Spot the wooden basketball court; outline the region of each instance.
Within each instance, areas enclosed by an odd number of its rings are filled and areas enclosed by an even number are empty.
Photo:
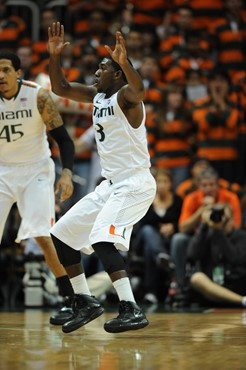
[[[29,309],[22,312],[0,312],[0,370],[7,370],[103,370],[130,370],[185,369],[189,370],[214,369],[246,369],[246,310],[212,310],[202,313],[151,313],[147,314],[151,324],[145,329],[118,334],[109,334],[104,331],[103,326],[104,322],[116,314],[106,313],[83,328],[69,334],[63,334],[61,328],[49,325],[50,312]]]

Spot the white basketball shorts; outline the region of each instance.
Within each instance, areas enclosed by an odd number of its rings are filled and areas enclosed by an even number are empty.
[[[41,236],[50,236],[49,230],[54,223],[55,217],[55,210],[54,187],[55,175],[54,162],[49,158],[38,163],[26,165],[13,165],[9,166],[0,164],[0,240],[1,240],[5,223],[10,210],[13,204],[17,201],[17,205],[21,218],[21,222],[16,241],[20,241],[29,238]]]
[[[96,187],[95,191],[87,195],[78,202],[62,217],[58,221],[51,229],[51,233],[66,244],[76,250],[81,250],[88,255],[93,252],[91,245],[98,242],[112,242],[119,249],[125,251],[129,249],[130,238],[133,226],[136,223],[144,216],[153,201],[156,191],[156,184],[154,179],[149,171],[145,171],[115,183],[105,179],[100,185]]]

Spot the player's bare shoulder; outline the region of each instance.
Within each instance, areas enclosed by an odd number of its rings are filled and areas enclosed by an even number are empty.
[[[55,104],[54,103],[48,91],[42,88],[40,88],[38,93],[37,100],[37,107],[39,112],[42,117],[44,122],[49,130],[55,129],[56,128],[62,125],[62,120],[60,115]]]

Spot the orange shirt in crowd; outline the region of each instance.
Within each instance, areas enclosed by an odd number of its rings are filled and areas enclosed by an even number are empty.
[[[179,220],[179,225],[190,218],[202,205],[202,201],[204,197],[203,193],[200,189],[187,195],[184,199],[180,217]],[[236,227],[240,228],[241,224],[241,211],[240,204],[238,196],[234,193],[225,189],[219,188],[217,196],[216,203],[227,203],[232,207],[234,220]]]

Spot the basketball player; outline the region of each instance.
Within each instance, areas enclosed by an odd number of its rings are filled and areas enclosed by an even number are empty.
[[[74,145],[63,125],[62,120],[48,92],[33,82],[20,80],[21,73],[20,60],[18,56],[10,52],[0,51],[0,242],[2,237],[4,226],[11,207],[16,202],[22,220],[17,237],[17,241],[29,238],[34,238],[42,249],[47,264],[56,277],[60,293],[65,297],[73,295],[72,287],[64,268],[60,263],[49,233],[50,227],[54,223],[55,213],[54,186],[55,171],[47,139],[46,130],[48,130],[59,146],[63,168],[62,174],[56,185],[56,192],[60,192],[60,197],[63,202],[72,195],[73,187],[71,179],[74,153]],[[56,317],[50,319],[55,324],[61,324],[71,316],[71,308],[65,305]]]
[[[62,325],[63,332],[71,332],[83,326],[103,313],[103,309],[99,302],[90,293],[81,262],[80,250],[88,254],[94,251],[102,262],[105,270],[109,275],[120,300],[119,307],[119,316],[105,323],[104,328],[109,333],[140,329],[148,325],[148,321],[144,314],[135,301],[127,274],[124,260],[118,250],[128,251],[129,243],[133,225],[143,217],[153,200],[156,190],[155,181],[150,172],[150,162],[147,147],[145,124],[145,111],[143,103],[144,89],[141,79],[127,59],[124,39],[120,32],[116,32],[116,45],[114,51],[106,46],[111,58],[104,58],[95,74],[95,83],[91,86],[68,82],[63,75],[60,65],[60,54],[67,43],[64,43],[64,28],[58,22],[52,24],[48,31],[48,44],[50,55],[50,74],[52,89],[57,95],[78,101],[93,102],[93,123],[97,145],[102,167],[102,175],[105,179],[96,188],[94,192],[88,194],[70,209],[51,229],[51,234],[60,261],[64,266],[70,278],[75,294],[73,319]]]

